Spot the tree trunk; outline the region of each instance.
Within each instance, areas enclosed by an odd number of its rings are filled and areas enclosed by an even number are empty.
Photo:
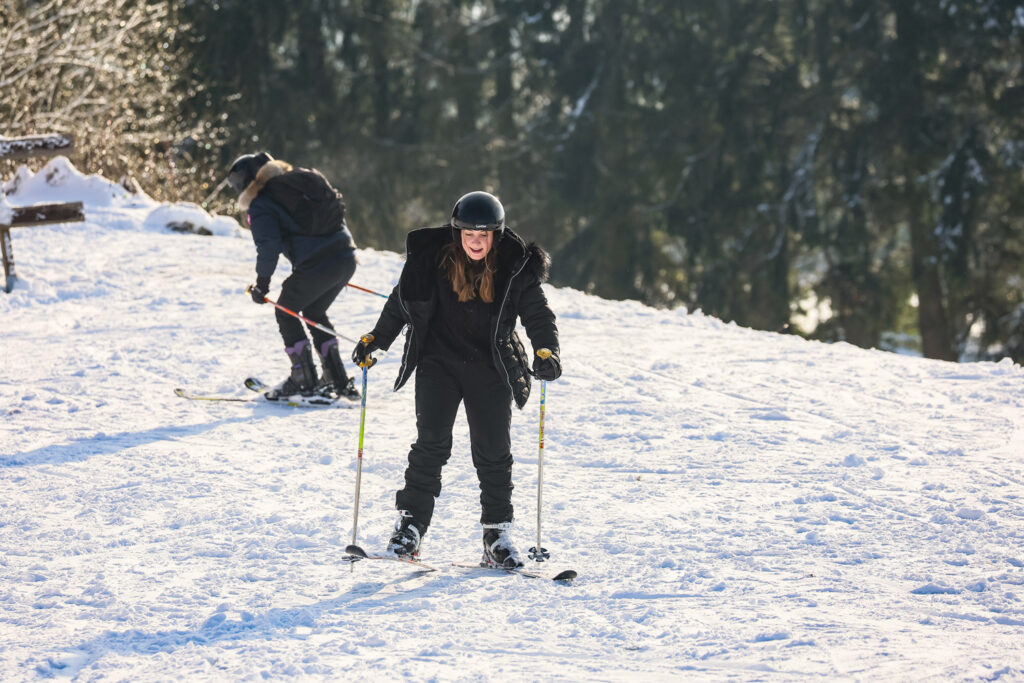
[[[928,228],[920,218],[920,207],[915,207],[910,216],[910,231],[912,251],[912,273],[918,296],[918,322],[922,345],[922,353],[927,358],[956,361],[957,357],[945,302],[940,274],[933,246],[933,239]]]

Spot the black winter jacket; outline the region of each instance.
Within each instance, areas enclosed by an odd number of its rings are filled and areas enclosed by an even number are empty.
[[[301,234],[294,220],[283,207],[262,191],[269,180],[293,169],[292,165],[280,160],[273,160],[260,168],[255,178],[240,195],[238,202],[239,208],[247,213],[247,219],[257,251],[256,278],[269,282],[277,267],[280,255],[284,255],[295,267],[330,245],[337,245],[354,251],[354,242],[351,233],[343,219],[340,231],[327,235],[316,236]]]
[[[299,232],[294,220],[282,206],[265,194],[260,194],[252,202],[248,210],[248,221],[257,252],[256,275],[269,281],[277,267],[280,255],[284,255],[292,264],[293,269],[330,245],[336,245],[348,249],[354,254],[353,240],[347,226],[335,233],[319,236],[304,235]]]
[[[517,316],[521,321],[534,349],[546,348],[559,353],[557,326],[541,286],[547,275],[549,257],[536,243],[528,245],[510,229],[506,228],[497,243],[497,270],[495,277],[497,312],[491,320],[492,342],[492,358],[495,368],[506,378],[516,404],[520,409],[527,403],[531,386],[530,360],[515,329]],[[394,387],[395,392],[404,385],[419,362],[432,318],[437,308],[437,272],[441,259],[441,249],[454,239],[451,226],[413,230],[407,237],[407,258],[398,283],[393,290],[372,332],[379,347],[388,350],[403,327],[408,325],[402,363]]]

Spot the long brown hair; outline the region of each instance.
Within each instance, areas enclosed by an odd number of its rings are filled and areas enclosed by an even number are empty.
[[[494,299],[494,277],[496,258],[496,241],[481,263],[471,261],[459,243],[454,241],[443,247],[440,267],[451,284],[459,302],[466,302],[478,297],[484,302],[491,303]]]

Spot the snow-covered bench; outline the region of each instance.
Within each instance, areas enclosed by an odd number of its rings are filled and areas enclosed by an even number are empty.
[[[25,227],[84,220],[83,204],[79,202],[41,204],[22,207],[8,205],[0,185],[0,251],[2,255],[5,279],[4,291],[9,293],[13,288],[16,278],[13,259],[10,230],[15,227]],[[74,136],[70,134],[51,134],[14,138],[0,138],[0,159],[14,159],[48,157],[60,154],[67,154],[74,150]]]

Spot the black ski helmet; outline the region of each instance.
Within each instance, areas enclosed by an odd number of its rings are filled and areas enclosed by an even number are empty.
[[[497,231],[499,237],[504,227],[504,208],[498,199],[493,195],[483,191],[475,191],[463,195],[456,203],[453,209],[451,220],[453,228],[461,230],[474,230]]]
[[[235,160],[230,168],[227,181],[230,186],[236,193],[241,194],[255,178],[259,169],[274,158],[267,152],[259,153],[242,155]]]

